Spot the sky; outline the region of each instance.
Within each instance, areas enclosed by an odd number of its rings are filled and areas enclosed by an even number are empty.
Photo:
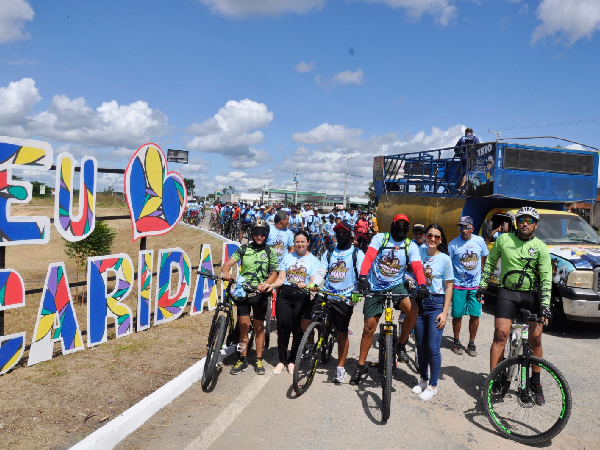
[[[556,136],[600,148],[600,0],[175,0],[170,2],[147,0],[84,2],[73,0],[0,0],[0,135],[50,141],[56,154],[69,151],[78,161],[84,156],[95,156],[100,166],[124,168],[136,148],[150,141],[164,149],[190,150],[188,165],[171,163],[168,168],[195,180],[197,196],[232,185],[240,192],[263,187],[294,189],[293,174],[298,171],[298,190],[343,194],[348,165],[348,195],[362,195],[372,177],[373,156],[449,147],[471,126],[482,141],[495,141],[497,129],[503,137]],[[122,191],[122,176],[99,173],[99,189],[112,185]],[[25,177],[53,183],[53,174],[26,173]]]

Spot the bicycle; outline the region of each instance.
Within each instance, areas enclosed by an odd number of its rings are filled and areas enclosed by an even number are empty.
[[[534,356],[528,341],[529,322],[542,323],[542,318],[521,308],[522,319],[520,324],[514,319],[505,351],[508,357],[497,365],[490,373],[485,385],[483,394],[486,415],[496,430],[505,437],[526,444],[535,444],[545,442],[559,434],[566,425],[570,417],[572,406],[571,392],[568,383],[557,367],[545,360]],[[535,399],[530,377],[534,365],[540,367],[540,382],[543,387],[545,400],[543,404],[538,404]]]
[[[389,420],[391,409],[391,398],[392,382],[396,365],[396,356],[398,337],[398,325],[394,323],[393,316],[392,300],[395,298],[401,299],[406,297],[402,294],[395,294],[391,292],[379,293],[372,292],[364,297],[381,297],[385,299],[385,306],[384,310],[385,316],[385,321],[379,324],[380,331],[378,340],[379,350],[378,372],[382,377],[382,420],[385,421]]]
[[[235,322],[233,307],[235,300],[231,292],[231,290],[235,283],[224,280],[220,277],[212,276],[203,272],[203,275],[215,281],[220,280],[227,284],[223,297],[217,304],[213,317],[207,341],[207,350],[202,379],[201,385],[205,390],[209,386],[219,361],[219,358],[224,342],[228,348],[234,342],[238,341],[236,348],[238,354],[246,349],[244,344],[239,343],[239,322]],[[252,347],[254,339],[254,333],[251,319],[248,335],[248,348]],[[257,295],[257,291],[247,284],[243,284],[248,296]],[[227,334],[227,340],[224,339]]]
[[[293,388],[297,395],[301,395],[306,392],[310,386],[314,378],[318,362],[327,363],[331,356],[335,344],[338,340],[337,331],[330,318],[330,311],[329,309],[330,297],[335,297],[347,300],[345,296],[328,291],[324,289],[320,289],[314,301],[321,301],[320,308],[314,312],[311,323],[303,335],[297,353],[293,375]]]

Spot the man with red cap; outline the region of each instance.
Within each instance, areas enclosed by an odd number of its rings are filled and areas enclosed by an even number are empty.
[[[390,292],[405,295],[399,302],[394,302],[394,306],[406,313],[398,343],[399,362],[408,362],[408,355],[405,347],[410,333],[416,322],[418,311],[416,301],[409,297],[405,284],[405,275],[406,267],[410,262],[414,277],[419,285],[417,296],[419,300],[428,297],[428,293],[419,250],[417,245],[406,237],[409,230],[409,218],[403,214],[397,214],[393,219],[389,233],[378,233],[371,241],[361,267],[359,278],[359,290],[380,293]],[[374,333],[384,309],[384,298],[379,296],[365,298],[364,309],[364,323],[357,369],[350,379],[350,384],[358,385],[368,371],[365,365],[368,352],[371,347]]]

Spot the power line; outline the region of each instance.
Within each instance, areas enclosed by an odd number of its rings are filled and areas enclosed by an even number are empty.
[[[600,118],[589,118],[587,119],[580,119],[568,121],[558,122],[553,122],[544,124],[526,125],[521,126],[501,127],[497,129],[505,131],[514,130],[520,130],[540,128],[551,128],[555,127],[573,125],[577,125],[587,123],[593,123],[600,122]]]

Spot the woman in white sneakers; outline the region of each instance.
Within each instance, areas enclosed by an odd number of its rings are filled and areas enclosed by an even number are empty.
[[[448,255],[447,241],[442,227],[436,224],[430,224],[426,231],[426,241],[427,247],[426,254],[422,253],[423,261],[423,270],[430,295],[422,301],[422,305],[419,305],[419,311],[415,328],[415,334],[417,342],[418,359],[421,381],[413,388],[413,392],[418,393],[422,400],[431,400],[437,393],[437,387],[442,360],[440,348],[444,328],[447,320],[448,312],[452,297],[454,273],[451,259]]]

